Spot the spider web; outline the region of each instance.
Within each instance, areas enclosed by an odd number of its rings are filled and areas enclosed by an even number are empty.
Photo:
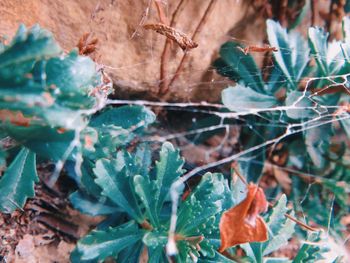
[[[216,117],[220,120],[219,124],[187,130],[182,130],[177,127],[166,128],[162,131],[156,131],[141,140],[160,146],[162,142],[172,140],[180,149],[185,150],[190,145],[197,147],[196,139],[205,133],[217,131],[224,131],[219,134],[221,141],[206,154],[204,159],[198,160],[201,165],[189,171],[171,186],[170,193],[172,204],[172,212],[167,249],[169,255],[177,253],[174,238],[176,227],[179,196],[178,188],[194,176],[218,167],[237,161],[250,161],[245,157],[249,154],[264,154],[265,149],[273,149],[276,145],[289,137],[324,125],[337,123],[342,120],[350,119],[347,109],[341,105],[324,105],[314,99],[317,93],[307,94],[313,82],[319,80],[324,80],[329,83],[319,92],[330,90],[341,84],[348,93],[350,93],[347,87],[349,74],[320,77],[313,77],[303,80],[305,84],[301,94],[292,105],[261,108],[242,109],[235,112],[228,112],[226,107],[221,103],[195,102],[184,102],[176,103],[141,100],[108,99],[102,101],[97,108],[85,114],[91,115],[103,107],[110,105],[140,105],[148,107],[160,108],[166,112],[185,112],[194,116],[197,114]],[[264,141],[245,150],[227,153],[221,149],[232,139],[232,130],[238,127],[246,127],[253,133],[262,137]],[[314,111],[316,116],[299,123],[289,123],[283,120],[283,116],[289,111],[295,110]],[[65,160],[75,148],[81,149],[80,134],[83,128],[76,128],[76,135],[63,158],[57,163],[52,183],[63,168]],[[265,138],[260,133],[258,127],[283,128],[283,133],[272,139]],[[217,80],[213,79],[207,82],[191,83],[190,72],[182,71],[178,74],[188,79],[188,89],[195,85],[227,83],[227,80]],[[319,178],[320,176],[287,167],[283,167],[269,163],[264,163],[292,174],[306,176],[312,178]],[[148,66],[157,65],[155,58],[151,57],[144,62],[130,65],[124,65],[123,68]],[[79,150],[75,169],[77,174],[81,175],[80,166],[83,159]],[[243,39],[227,36],[233,40],[248,45],[255,45],[256,43]],[[251,123],[244,118],[248,116],[254,116],[265,121]],[[312,102],[312,106],[299,106],[300,102],[305,99]],[[268,72],[276,65],[272,64],[262,68],[261,73]],[[121,69],[107,65],[101,65],[111,72]],[[257,53],[253,56],[259,60],[264,59],[264,54]],[[270,119],[263,113],[271,113],[279,118]],[[209,157],[216,154],[221,157],[214,161]],[[159,86],[159,80],[148,84],[152,86]],[[240,121],[233,124],[228,124],[227,120]],[[287,84],[288,79],[282,79],[280,84]],[[300,207],[308,194],[308,190],[300,203]],[[172,79],[175,75],[170,73],[168,80]],[[150,54],[153,54],[151,43],[150,48]],[[204,70],[198,68],[198,73]],[[174,84],[173,89],[179,88]],[[333,210],[333,203],[329,211]],[[192,121],[196,123],[196,118]]]

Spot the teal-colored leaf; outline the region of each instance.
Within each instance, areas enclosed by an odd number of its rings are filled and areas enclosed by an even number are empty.
[[[287,95],[286,102],[286,106],[290,106],[289,107],[286,111],[287,116],[292,119],[298,120],[307,119],[314,117],[315,117],[316,113],[315,111],[316,109],[315,104],[316,103],[309,98],[310,92],[292,91]]]
[[[30,72],[36,62],[40,60],[49,58],[53,56],[58,56],[62,51],[58,44],[55,41],[51,33],[41,28],[37,25],[28,30],[24,25],[21,25],[18,30],[16,35],[10,45],[6,46],[1,50],[0,57],[0,81],[2,85],[7,84],[19,83],[27,80],[25,74]]]
[[[81,212],[92,216],[107,215],[114,213],[119,211],[120,209],[107,202],[106,197],[105,200],[99,200],[80,191],[76,191],[69,196],[69,199],[75,209],[79,210]]]
[[[275,97],[259,93],[248,87],[238,84],[236,86],[227,88],[222,91],[222,102],[229,110],[238,112],[247,111],[253,111],[259,109],[269,108],[277,105],[278,103]]]
[[[214,66],[221,75],[226,76],[235,81],[243,81],[244,85],[249,87],[253,90],[259,92],[264,93],[264,83],[260,71],[257,66],[253,58],[250,54],[245,55],[240,48],[244,48],[240,44],[233,42],[226,42],[220,49],[220,58],[214,62]]]
[[[344,63],[342,55],[342,45],[340,42],[334,41],[328,44],[328,34],[322,28],[314,27],[310,27],[309,30],[309,43],[311,50],[311,54],[315,57],[317,64],[322,76],[328,76],[332,74],[336,74],[338,70],[342,67]]]
[[[215,174],[207,173],[202,177],[201,181],[186,200],[180,205],[178,212],[177,232],[187,236],[205,235],[207,233],[211,233],[218,230],[218,225],[211,224],[216,220],[215,216],[222,211],[223,202],[225,201],[223,198],[225,190],[228,190],[227,182],[221,174]],[[187,223],[191,221],[191,225]]]
[[[6,153],[2,148],[0,144],[0,170],[2,170],[6,165]]]
[[[124,249],[118,254],[117,258],[117,262],[120,263],[140,262],[140,257],[143,251],[144,245],[141,241],[140,241],[135,244]],[[151,262],[153,261],[148,261]]]
[[[299,80],[300,80],[309,61],[309,52],[308,48],[307,43],[298,32],[291,32],[287,33],[287,30],[280,25],[279,23],[272,20],[267,20],[267,30],[268,38],[270,45],[277,48],[279,50],[277,52],[273,52],[274,57],[277,62],[279,67],[282,71],[290,83],[291,87],[296,88]]]
[[[131,222],[115,228],[111,228],[105,231],[101,231],[95,230],[91,232],[86,236],[79,240],[76,248],[76,252],[79,256],[79,261],[75,260],[74,262],[79,262],[88,260],[92,260],[95,262],[103,261],[105,259],[110,256],[114,257],[121,251],[126,248],[131,246],[141,239],[143,233],[134,222]]]
[[[287,258],[274,258],[270,257],[272,258],[265,257],[264,259],[264,263],[291,263],[292,261]]]
[[[117,170],[118,164],[116,160],[101,159],[96,162],[96,166],[93,170],[96,177],[95,182],[100,186],[102,190],[102,194],[110,199],[114,203],[118,205],[134,219],[138,222],[142,224],[143,218],[139,209],[138,202],[133,188],[132,183],[133,178],[126,173],[126,169],[125,167],[121,170]]]
[[[311,50],[313,55],[314,55],[317,62],[318,66],[323,74],[326,75],[329,73],[327,59],[327,51],[328,47],[327,41],[328,37],[328,33],[324,32],[324,30],[320,28],[316,27],[312,28],[309,28],[309,38]]]
[[[175,150],[171,143],[166,142],[162,146],[160,154],[160,160],[156,162],[156,176],[155,180],[157,191],[153,197],[157,205],[158,211],[160,211],[166,198],[169,194],[170,188],[173,182],[179,178],[184,172],[183,167],[184,162],[183,158],[181,158],[179,154],[179,150]]]
[[[148,248],[149,258],[148,262],[157,263],[161,263],[169,261],[166,255],[165,251],[163,247],[160,246],[155,248],[149,247]]]
[[[347,16],[345,16],[342,21],[342,28],[343,32],[344,40],[346,44],[350,44],[350,18]]]
[[[291,30],[295,28],[301,24],[305,17],[305,16],[309,14],[311,7],[311,0],[306,0],[303,7],[302,7],[300,12],[299,13],[297,17],[294,21],[290,27],[289,25],[289,30]]]
[[[152,226],[159,226],[159,223],[157,207],[157,201],[158,201],[155,196],[157,192],[157,190],[155,182],[149,180],[149,177],[140,175],[136,175],[133,179],[134,179],[134,185],[136,194],[138,195],[145,208],[147,216],[149,219]]]
[[[110,125],[119,126],[124,129],[128,129],[132,128],[134,130],[137,128],[146,127],[151,124],[155,121],[155,115],[152,111],[145,107],[141,106],[123,106],[116,108],[106,108],[103,112],[92,118],[90,122],[90,126],[95,127],[100,127],[106,125]]]
[[[22,148],[15,158],[11,163],[3,175],[0,179],[0,210],[6,213],[12,213],[15,209],[23,207],[27,199],[27,198],[34,197],[34,185],[38,180],[36,169],[36,158],[35,154],[26,148]]]
[[[153,231],[145,234],[142,240],[143,242],[147,247],[155,249],[155,248],[160,247],[164,248],[168,240],[168,234],[167,232],[163,232]]]
[[[312,161],[317,168],[324,168],[327,162],[326,157],[329,148],[331,135],[332,135],[332,126],[330,123],[324,124],[320,122],[316,122],[306,126],[306,130],[304,133],[306,148],[309,155]]]
[[[269,231],[269,240],[262,244],[263,250],[263,256],[267,255],[277,250],[288,243],[288,241],[292,236],[294,232],[295,222],[290,220],[285,217],[285,214],[289,212],[289,210],[287,207],[287,199],[285,195],[282,195],[271,211],[266,221]],[[295,215],[292,212],[291,216]]]
[[[301,262],[306,263],[311,263],[316,262],[320,260],[325,259],[324,254],[330,250],[330,249],[324,239],[321,238],[322,233],[313,233],[309,234],[308,239],[300,248],[298,252],[298,253],[293,260],[293,263],[297,263]]]
[[[63,97],[68,97],[72,94],[80,93],[84,95],[91,89],[93,84],[96,77],[96,73],[95,64],[89,57],[83,56],[79,56],[77,52],[73,51],[63,58],[53,58],[48,61],[46,65],[47,85],[55,89],[56,92],[60,95],[66,95]]]
[[[206,257],[201,257],[198,259],[198,263],[233,263],[238,261],[236,261],[230,260],[230,259],[226,257],[219,253],[220,252],[215,251],[215,256],[210,258]]]

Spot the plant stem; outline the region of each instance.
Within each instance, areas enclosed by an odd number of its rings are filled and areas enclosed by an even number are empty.
[[[196,38],[197,38],[199,32],[201,32],[206,22],[209,15],[213,9],[217,1],[218,0],[211,0],[206,9],[195,31],[192,36],[191,39],[196,42]],[[183,68],[185,64],[185,62],[187,62],[188,57],[188,53],[186,50],[174,75],[169,84],[167,88],[167,92],[169,89],[169,88],[173,83],[176,79]]]
[[[286,213],[285,212],[284,216],[293,221],[299,225],[303,227],[308,230],[315,232],[321,231],[319,229],[312,227],[308,225],[293,217]]]
[[[169,80],[167,75],[168,63],[170,58],[170,54],[171,40],[167,38],[165,44],[163,52],[161,57],[160,72],[160,87],[158,93],[160,94],[166,94],[169,88]],[[175,10],[170,23],[170,27],[174,27],[176,21],[182,7],[185,2],[185,0],[180,0]]]

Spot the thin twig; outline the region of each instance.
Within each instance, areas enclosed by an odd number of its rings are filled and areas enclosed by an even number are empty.
[[[160,83],[159,94],[164,94],[168,91],[169,87],[169,80],[167,75],[168,63],[170,59],[170,55],[171,41],[170,39],[167,39],[165,43],[164,49],[161,57],[160,70]],[[180,0],[175,10],[171,21],[169,26],[174,27],[176,21],[182,7],[185,2],[185,0]]]
[[[195,30],[194,34],[193,34],[191,39],[195,42],[198,35],[200,31],[201,32],[206,22],[209,15],[213,9],[217,1],[218,0],[211,0],[197,27]],[[185,52],[177,69],[174,75],[169,84],[168,89],[173,83],[175,81],[179,74],[182,70],[185,64],[186,61],[187,63],[188,56],[188,52]]]
[[[290,215],[286,213],[285,212],[284,216],[293,221],[304,228],[311,231],[316,232],[320,231],[320,229],[315,228],[308,225],[295,218]]]
[[[248,186],[248,182],[246,180],[240,173],[236,167],[232,166],[231,166],[235,173],[243,183],[247,186]]]
[[[158,14],[159,19],[162,24],[168,25],[168,19],[160,2],[161,1],[155,0],[154,3],[156,7]]]

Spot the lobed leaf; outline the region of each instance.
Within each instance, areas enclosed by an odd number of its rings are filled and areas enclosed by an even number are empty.
[[[38,182],[38,176],[36,170],[36,158],[35,154],[28,149],[22,148],[19,152],[15,158],[8,167],[4,174],[0,179],[0,210],[6,213],[10,213],[18,208],[22,208],[29,197],[34,197],[34,188],[35,182]]]
[[[133,221],[115,228],[111,228],[107,230],[103,231],[95,230],[90,233],[83,238],[79,240],[76,248],[75,253],[77,256],[73,258],[71,257],[72,262],[81,262],[91,260],[95,262],[102,261],[111,256],[114,257],[125,248],[131,247],[141,239],[143,233]]]

